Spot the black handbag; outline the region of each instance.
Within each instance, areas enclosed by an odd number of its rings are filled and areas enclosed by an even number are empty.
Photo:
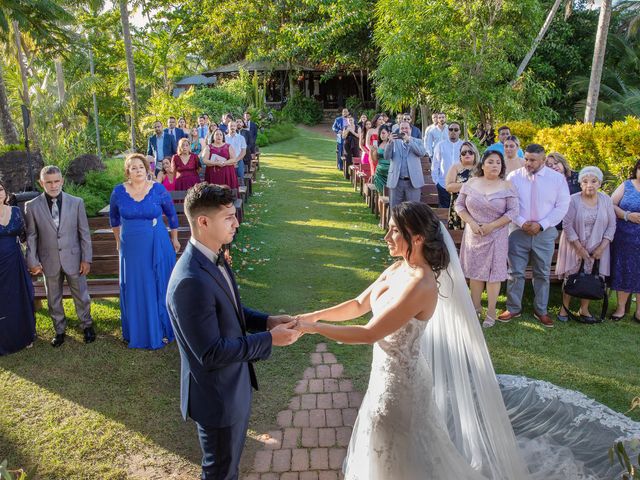
[[[600,318],[594,318],[594,321],[585,321],[583,317],[577,317],[570,312],[568,306],[564,306],[570,319],[583,323],[599,323],[604,321],[608,307],[608,292],[605,280],[599,273],[599,260],[595,260],[593,266],[592,273],[588,274],[584,272],[584,259],[581,259],[580,267],[577,273],[570,275],[564,280],[563,287],[563,292],[566,294],[576,298],[594,300],[603,300],[602,305],[602,309]]]

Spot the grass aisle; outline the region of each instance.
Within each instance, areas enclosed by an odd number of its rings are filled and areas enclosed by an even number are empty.
[[[11,467],[37,468],[36,478],[49,480],[155,478],[196,479],[200,454],[193,422],[183,423],[179,414],[179,358],[175,344],[159,351],[128,350],[121,341],[118,300],[95,301],[92,310],[100,339],[94,344],[84,346],[70,300],[65,305],[70,321],[70,338],[60,350],[45,344],[54,335],[46,310],[38,313],[38,340],[34,348],[0,359],[0,461],[7,457]],[[244,304],[273,313],[296,313],[325,306],[350,298],[368,285],[389,261],[376,219],[335,168],[335,141],[302,129],[296,138],[264,149],[258,183],[232,253]],[[640,348],[640,325],[628,321],[598,325],[557,324],[555,329],[545,329],[526,314],[521,319],[485,332],[497,371],[541,378],[585,393],[623,413],[634,396],[640,396],[640,371],[637,367]],[[257,364],[261,390],[255,394],[252,420],[242,468],[247,472],[252,463],[258,435],[275,427],[277,412],[285,408],[319,338],[307,335],[292,347],[274,349],[273,359]],[[346,347],[329,342],[329,346],[361,392],[367,384],[371,349],[367,346]],[[558,290],[555,286],[550,305],[558,305]],[[524,297],[532,298],[529,287]],[[529,299],[524,311],[531,311]]]

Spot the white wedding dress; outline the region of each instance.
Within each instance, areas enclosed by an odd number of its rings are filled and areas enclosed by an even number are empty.
[[[640,437],[640,425],[574,392],[568,392],[545,382],[535,382],[521,377],[501,376],[499,385],[467,288],[453,243],[447,232],[441,229],[451,257],[450,267],[439,276],[440,295],[435,313],[427,322],[413,318],[401,328],[374,344],[370,381],[356,420],[344,465],[345,480],[588,480],[620,478],[621,468],[609,465],[607,451],[613,441]],[[394,288],[371,301],[374,316],[394,300]]]

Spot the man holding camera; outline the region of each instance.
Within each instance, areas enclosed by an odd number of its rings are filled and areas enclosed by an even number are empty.
[[[385,146],[384,158],[390,159],[390,164],[387,182],[387,186],[390,190],[390,208],[404,201],[420,201],[422,187],[425,183],[420,158],[426,155],[426,150],[421,139],[411,137],[411,124],[406,121],[401,121],[398,132],[392,134],[392,141]]]

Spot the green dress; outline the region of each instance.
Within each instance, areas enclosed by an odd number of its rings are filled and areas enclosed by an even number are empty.
[[[384,148],[378,148],[378,164],[376,168],[375,174],[373,178],[373,183],[376,189],[380,194],[384,194],[384,187],[386,186],[390,163],[390,161],[384,158]]]

